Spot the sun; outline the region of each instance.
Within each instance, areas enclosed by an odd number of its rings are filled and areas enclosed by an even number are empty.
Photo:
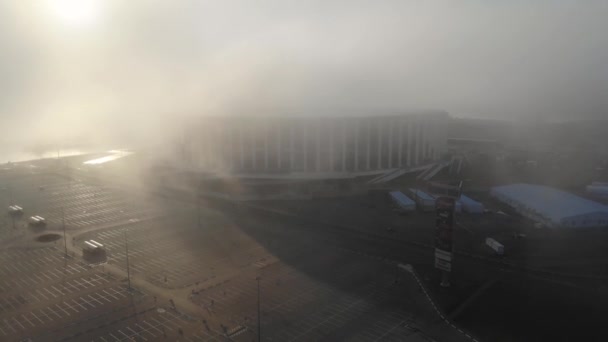
[[[94,24],[100,16],[102,0],[47,0],[51,11],[64,24],[72,26],[82,26]]]

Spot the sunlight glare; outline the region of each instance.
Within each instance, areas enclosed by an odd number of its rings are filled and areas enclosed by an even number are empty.
[[[98,19],[101,8],[101,0],[47,0],[53,13],[62,23],[76,26],[91,25]]]

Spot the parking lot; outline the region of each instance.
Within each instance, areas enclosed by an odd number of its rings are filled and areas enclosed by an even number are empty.
[[[236,272],[264,258],[271,258],[271,255],[252,239],[235,228],[230,223],[213,218],[213,214],[205,211],[205,220],[200,229],[193,221],[194,217],[188,218],[172,217],[153,221],[135,222],[123,226],[91,232],[78,236],[78,240],[93,239],[105,245],[108,256],[108,262],[126,271],[126,263],[125,232],[129,250],[130,271],[135,275],[143,277],[155,285],[168,288],[178,288]],[[196,213],[192,209],[191,214]]]
[[[41,171],[34,173],[19,174],[18,171],[7,171],[0,174],[0,184],[6,205],[16,204],[24,208],[24,214],[21,218],[17,218],[17,226],[23,227],[27,218],[33,215],[40,215],[46,219],[48,227],[62,230],[64,218],[66,229],[71,230],[103,226],[108,226],[133,219],[145,220],[163,215],[163,211],[152,199],[134,195],[117,188],[95,184],[90,184],[48,171]]]
[[[409,288],[404,277],[399,284],[395,265],[358,252],[340,242],[340,236],[289,229],[280,221],[267,222],[225,213],[191,203],[156,198],[106,185],[73,179],[67,180],[63,175],[36,169],[0,173],[0,183],[6,203],[17,204],[25,209],[13,228],[10,216],[4,217],[0,231],[0,303],[0,340],[10,341],[31,338],[35,341],[144,341],[165,340],[204,341],[249,341],[257,339],[257,284],[256,277],[260,277],[262,338],[269,341],[351,340],[356,341],[392,340],[425,340],[434,329],[417,324],[420,317],[436,317],[428,302],[410,301],[412,294],[423,299],[416,287]],[[83,241],[91,239],[103,243],[105,258],[95,261],[83,257]],[[26,225],[25,218],[35,213],[47,218],[47,227],[33,228]],[[65,248],[61,223],[64,216],[67,231]],[[128,288],[127,269],[131,277],[132,289]],[[45,234],[54,236],[49,240],[38,239]]]
[[[91,267],[77,258],[65,258],[62,250],[54,247],[39,248],[7,249],[0,251],[0,339],[9,340],[31,336],[60,327],[69,326],[76,321],[85,320],[118,307],[130,305],[132,301],[144,297],[141,292],[129,294],[123,282],[104,272],[101,267]]]

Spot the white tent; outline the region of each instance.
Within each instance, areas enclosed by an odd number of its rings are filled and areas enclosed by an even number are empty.
[[[510,206],[523,215],[527,217],[551,227],[595,227],[608,226],[608,206],[553,188],[541,185],[523,184],[514,184],[510,185],[491,188],[491,195]]]
[[[410,188],[409,190],[410,194],[414,199],[417,205],[424,211],[430,211],[435,210],[436,197],[428,193],[421,190]],[[455,201],[455,212],[462,212],[462,205],[459,201]]]
[[[608,198],[608,185],[593,184],[591,185],[586,186],[586,192],[591,195],[593,195],[599,197],[604,197]]]
[[[423,191],[416,189],[409,189],[410,194],[414,199],[414,200],[419,208],[425,211],[430,211],[435,209],[435,197]]]

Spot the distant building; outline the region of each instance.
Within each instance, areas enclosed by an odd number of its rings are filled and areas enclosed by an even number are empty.
[[[553,188],[539,185],[523,184],[511,184],[513,185],[499,186],[491,189],[491,195],[510,206],[523,215],[531,219],[551,227],[570,227],[574,228],[583,227],[597,227],[608,226],[608,206]]]
[[[474,153],[478,153],[490,155],[495,156],[503,150],[503,144],[496,140],[469,139],[455,138],[448,138],[447,141],[448,151],[455,153],[461,153],[465,154]]]
[[[177,159],[175,164],[184,169],[237,175],[267,175],[271,177],[297,175],[314,177],[381,173],[391,169],[413,167],[437,160],[446,152],[446,134],[448,115],[442,111],[415,114],[331,117],[293,116],[277,117],[207,117],[199,119],[188,127],[178,143]]]

